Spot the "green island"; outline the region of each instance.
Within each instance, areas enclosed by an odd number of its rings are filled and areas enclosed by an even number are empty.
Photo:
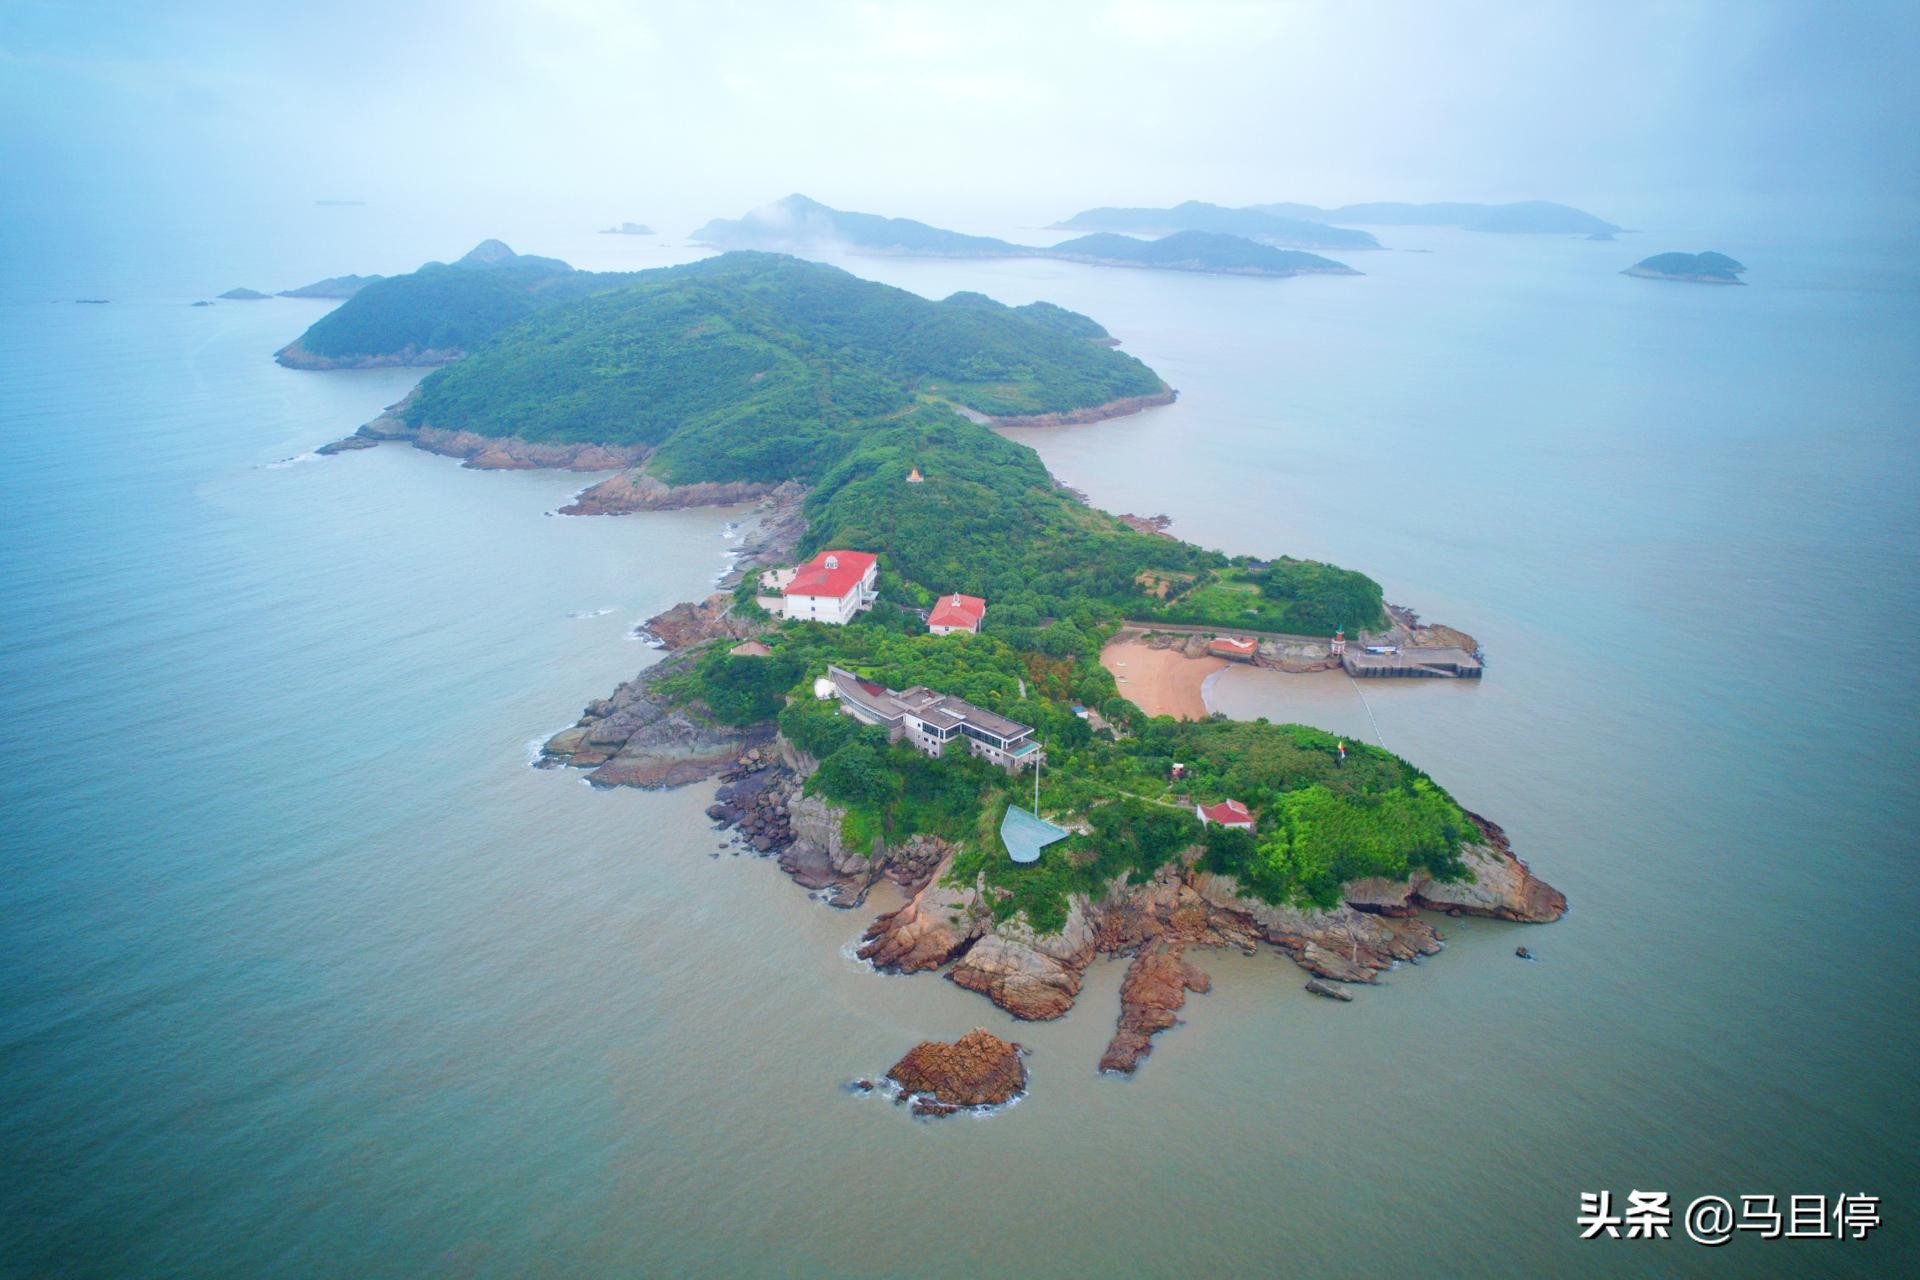
[[[1744,264],[1724,254],[1709,251],[1698,253],[1670,252],[1652,255],[1620,273],[1636,277],[1695,283],[1739,285],[1746,283],[1738,277],[1747,269]]]
[[[1351,275],[1360,274],[1344,264],[1303,250],[1278,248],[1236,235],[1192,230],[1173,233],[1156,240],[1144,240],[1114,233],[1097,233],[1069,240],[1051,247],[1049,257],[1107,265],[1138,266],[1175,270],[1282,277],[1309,273]]]
[[[517,466],[544,450],[620,451],[633,468],[587,490],[570,510],[631,510],[763,499],[751,551],[733,588],[648,622],[673,654],[589,706],[541,749],[544,765],[587,768],[595,785],[675,786],[722,777],[710,814],[805,885],[853,907],[885,876],[910,897],[869,927],[859,953],[882,969],[939,969],[1024,1019],[1062,1016],[1097,952],[1133,953],[1119,1027],[1101,1066],[1129,1072],[1202,974],[1179,958],[1184,947],[1276,945],[1313,973],[1316,994],[1350,1000],[1343,988],[1442,946],[1421,907],[1539,922],[1559,917],[1565,901],[1514,858],[1501,835],[1404,759],[1306,726],[1147,717],[1100,660],[1124,622],[1317,636],[1386,624],[1380,585],[1355,571],[1293,558],[1228,557],[1096,510],[1054,480],[1033,450],[994,431],[994,421],[1089,421],[1173,398],[1164,382],[1091,319],[1044,302],[1012,308],[970,291],[936,302],[820,264],[768,253],[733,252],[685,266],[598,280],[496,328],[461,359],[434,372],[351,447],[392,439]],[[851,713],[844,689],[870,699],[930,698],[1000,742],[966,737],[944,753]],[[822,594],[858,605],[837,624],[798,618],[768,572],[802,559],[838,574],[853,554],[856,579]],[[459,291],[436,293],[421,322],[445,330],[470,322]],[[935,635],[930,620],[971,596],[989,602],[958,631]],[[1015,861],[1008,829],[1044,840],[1031,861]],[[633,502],[587,502],[611,486]],[[567,289],[588,273],[548,274]]]

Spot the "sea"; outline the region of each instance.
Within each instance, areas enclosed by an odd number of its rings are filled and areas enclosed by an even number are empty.
[[[420,371],[289,372],[270,358],[332,303],[192,301],[456,256],[486,233],[595,269],[659,266],[702,255],[680,236],[608,237],[566,210],[497,229],[462,216],[386,227],[377,208],[302,209],[255,233],[148,240],[141,225],[49,227],[13,242],[0,316],[0,1275],[28,1277],[1896,1275],[1915,1248],[1920,646],[1920,280],[1913,244],[1661,224],[1611,243],[1390,227],[1355,276],[1262,280],[1061,264],[837,257],[840,266],[936,298],[961,288],[1086,311],[1181,391],[1176,404],[1096,425],[1011,432],[1103,508],[1171,516],[1176,535],[1236,553],[1318,557],[1374,574],[1392,600],[1474,635],[1488,656],[1484,681],[1364,681],[1231,669],[1209,689],[1220,713],[1310,723],[1399,752],[1508,832],[1516,851],[1573,904],[1551,927],[1441,918],[1446,950],[1333,1004],[1279,954],[1200,953],[1212,980],[1131,1080],[1098,1075],[1125,961],[1097,961],[1069,1017],[1025,1025],[939,977],[873,974],[851,952],[871,912],[829,908],[710,828],[707,790],[596,792],[577,773],[530,768],[538,741],[658,657],[631,629],[724,573],[740,507],[581,520],[551,514],[594,475],[476,471],[396,445],[326,459],[312,453],[404,395]],[[997,1113],[931,1122],[848,1088],[926,1037],[949,1039],[977,1025],[1030,1046],[1030,1093]],[[1717,1195],[1742,1214],[1840,1195],[1879,1197],[1866,1238],[1688,1238],[1687,1207]],[[1712,247],[1750,264],[1746,288],[1673,285],[1618,274],[1649,252]],[[1583,1196],[1665,1195],[1672,1219],[1641,1238],[1581,1238]]]

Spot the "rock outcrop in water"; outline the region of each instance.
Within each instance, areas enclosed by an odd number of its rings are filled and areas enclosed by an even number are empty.
[[[1003,1040],[982,1028],[975,1028],[953,1042],[922,1041],[890,1068],[887,1074],[915,1104],[920,1114],[947,1114],[960,1109],[1004,1104],[1025,1091],[1027,1077],[1020,1046]],[[934,1106],[926,1106],[921,1100],[930,1100]]]

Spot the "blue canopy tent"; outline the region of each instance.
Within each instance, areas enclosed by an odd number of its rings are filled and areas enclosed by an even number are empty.
[[[1001,838],[1013,862],[1025,864],[1037,861],[1043,848],[1068,836],[1072,833],[1024,809],[1009,804],[1000,828]]]

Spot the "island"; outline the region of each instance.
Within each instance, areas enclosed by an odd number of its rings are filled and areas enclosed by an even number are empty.
[[[615,226],[601,229],[601,234],[610,234],[636,236],[651,235],[655,234],[650,226],[630,221],[625,221]]]
[[[911,220],[835,210],[801,195],[793,195],[734,220],[716,219],[692,233],[696,241],[724,249],[758,249],[806,254],[828,246],[866,254],[963,258],[1045,258],[1101,265],[1283,277],[1312,273],[1359,275],[1346,265],[1309,254],[1276,252],[1272,236],[1255,239],[1215,228],[1176,228],[1172,234],[1161,228],[1158,240],[1143,240],[1108,234],[1082,237],[1051,246],[1022,245],[992,237],[967,235]],[[1378,247],[1369,234],[1343,232],[1348,247]],[[1336,239],[1316,238],[1315,243],[1341,243]]]
[[[293,289],[280,291],[277,296],[293,298],[309,298],[343,300],[352,297],[366,287],[383,279],[380,275],[360,275],[351,274],[327,278]]]
[[[1238,236],[1272,245],[1292,248],[1379,249],[1379,241],[1369,232],[1333,226],[1318,218],[1296,216],[1265,207],[1230,208],[1199,201],[1188,201],[1170,208],[1104,207],[1085,210],[1053,225],[1054,229],[1136,233],[1162,235],[1174,232],[1205,232]]]
[[[1188,231],[1171,234],[1157,240],[1143,240],[1112,233],[1100,233],[1069,240],[1052,247],[1047,256],[1101,265],[1142,267],[1225,274],[1286,277],[1304,274],[1356,275],[1361,274],[1345,264],[1303,251],[1277,248],[1237,236],[1203,231]]]
[[[237,287],[217,295],[217,297],[224,300],[249,301],[264,300],[268,299],[270,295],[249,288]]]
[[[1389,623],[1379,585],[1361,573],[1303,559],[1229,557],[1096,510],[1054,481],[1033,451],[995,432],[994,421],[1099,417],[1173,395],[1147,365],[1097,341],[1098,323],[1055,307],[1007,307],[974,293],[936,302],[790,256],[742,252],[656,271],[533,313],[441,370],[355,440],[400,440],[486,465],[554,465],[621,454],[630,470],[581,494],[578,513],[758,501],[734,577],[708,600],[679,605],[647,624],[668,655],[599,699],[541,749],[544,766],[579,768],[596,787],[719,784],[709,814],[739,852],[763,855],[832,905],[854,910],[883,879],[904,899],[864,928],[859,955],[885,972],[939,972],[1023,1019],[1065,1016],[1097,954],[1132,956],[1103,1070],[1133,1071],[1191,994],[1211,985],[1193,957],[1208,948],[1276,948],[1337,994],[1441,948],[1442,932],[1422,911],[1545,923],[1562,915],[1566,900],[1518,860],[1499,826],[1466,810],[1432,778],[1390,752],[1304,726],[1147,716],[1099,660],[1105,642],[1135,618],[1181,618],[1226,632],[1254,618],[1278,631],[1332,636]]]
[[[1700,253],[1668,252],[1651,256],[1624,270],[1620,274],[1636,277],[1681,282],[1726,285],[1740,285],[1746,283],[1738,278],[1747,268],[1740,262],[1724,254],[1710,251]]]
[[[1297,203],[1271,203],[1251,207],[1275,215],[1302,218],[1323,218],[1373,225],[1400,226],[1443,226],[1483,232],[1517,234],[1578,234],[1593,238],[1609,238],[1623,228],[1580,209],[1549,201],[1534,200],[1497,204],[1462,202],[1407,203],[1403,202],[1373,202],[1326,208]]]

